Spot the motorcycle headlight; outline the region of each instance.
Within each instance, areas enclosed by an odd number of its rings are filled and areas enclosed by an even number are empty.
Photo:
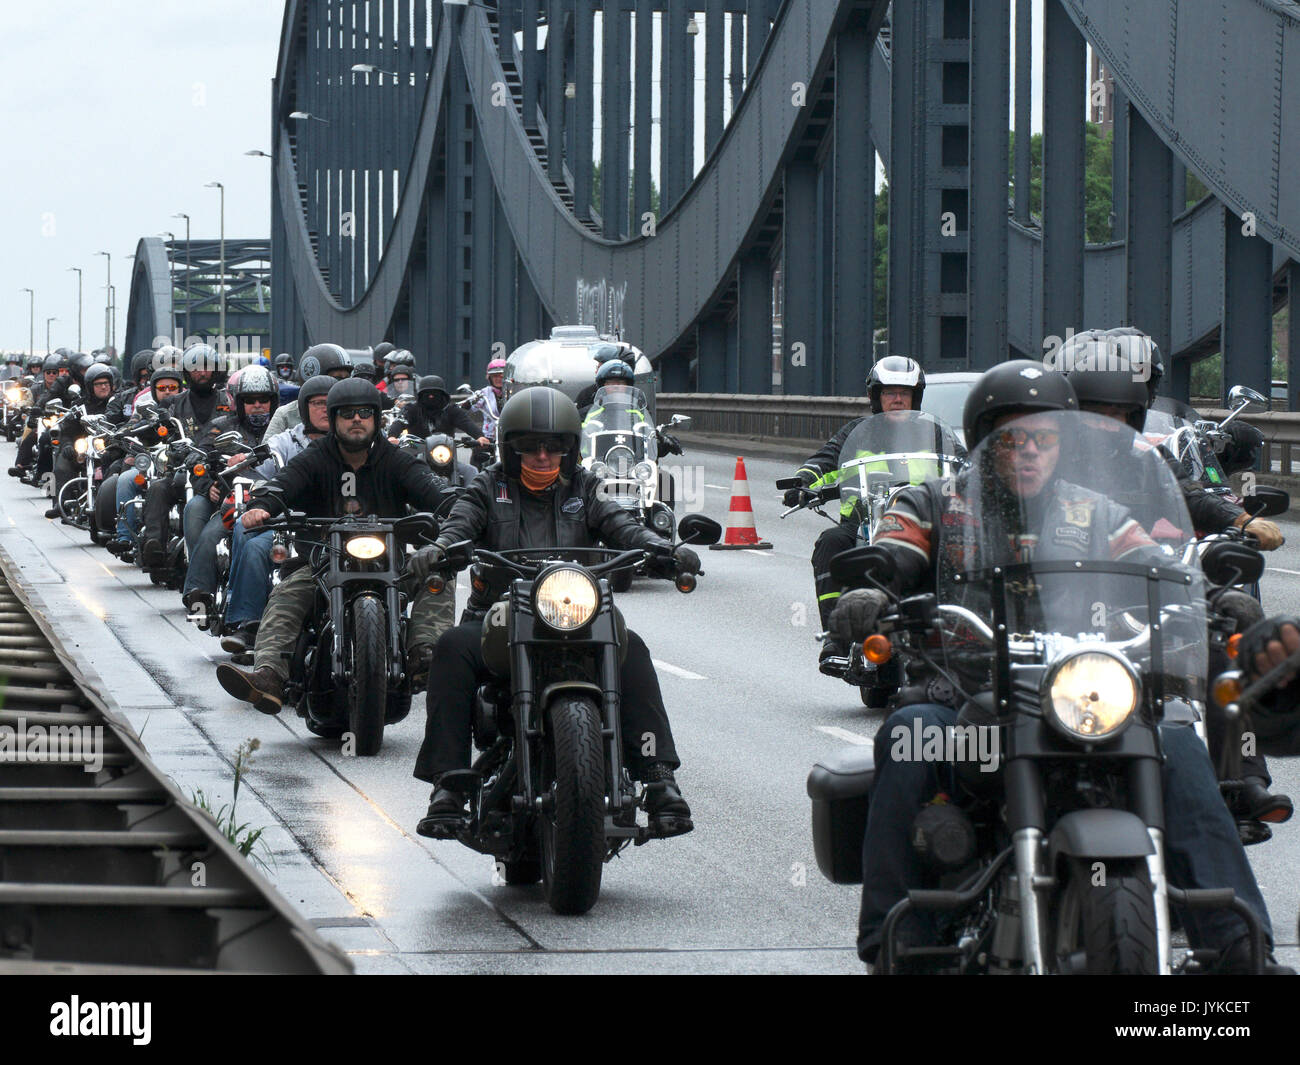
[[[590,467],[590,472],[593,477],[602,480],[606,480],[613,477],[613,472],[604,462],[598,461],[593,461]]]
[[[106,450],[107,446],[106,438],[102,436],[95,436],[92,445],[96,453],[101,453]]]
[[[6,400],[11,403],[17,403],[22,395],[17,388],[7,389],[5,393]]]
[[[647,484],[651,482],[654,476],[654,468],[650,463],[643,461],[637,463],[633,471],[633,475],[638,482],[642,484]]]
[[[360,560],[371,560],[383,555],[386,549],[385,543],[382,539],[372,536],[355,536],[346,541],[345,549],[349,555]]]
[[[1140,682],[1131,667],[1114,654],[1095,650],[1088,650],[1067,655],[1052,666],[1044,682],[1045,697],[1043,701],[1048,720],[1069,738],[1090,741],[1112,738],[1120,732],[1131,719],[1138,704]]]
[[[83,437],[76,440],[74,444],[75,453],[79,456],[84,456],[88,448],[88,439]]]
[[[580,628],[591,619],[599,602],[599,593],[596,583],[586,572],[575,568],[563,567],[551,571],[538,582],[534,594],[534,608],[537,615],[548,626],[561,631],[572,631]]]
[[[42,425],[47,429],[53,428],[60,421],[60,417],[57,415],[51,415],[41,419]]]
[[[671,531],[672,525],[672,516],[669,511],[661,509],[657,509],[652,512],[651,521],[654,530],[660,533],[666,535]]]
[[[160,451],[155,458],[155,466],[158,472],[165,472],[168,468],[168,454],[164,451]]]
[[[445,466],[451,463],[452,457],[451,449],[446,445],[436,445],[430,452],[430,456],[433,463],[439,466]]]
[[[143,453],[136,456],[134,463],[137,470],[143,473],[148,471],[150,467],[150,455]]]

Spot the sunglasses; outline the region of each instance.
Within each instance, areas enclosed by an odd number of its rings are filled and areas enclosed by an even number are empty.
[[[352,420],[357,419],[368,420],[372,420],[374,416],[374,408],[369,406],[350,406],[337,408],[337,416],[344,420]]]
[[[531,455],[544,451],[553,455],[566,455],[570,449],[570,445],[561,439],[552,437],[525,437],[511,442],[511,446],[518,454]]]
[[[1039,451],[1053,450],[1059,446],[1060,432],[1055,429],[1026,430],[1022,428],[1007,428],[998,432],[995,437],[995,445],[1005,450],[1023,448],[1031,438]]]

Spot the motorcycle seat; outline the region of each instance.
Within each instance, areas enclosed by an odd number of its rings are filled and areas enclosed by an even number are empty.
[[[854,745],[827,756],[814,765],[807,780],[807,789],[812,805],[814,850],[819,869],[833,883],[854,884],[862,882],[862,851],[870,797],[875,775],[873,745]]]

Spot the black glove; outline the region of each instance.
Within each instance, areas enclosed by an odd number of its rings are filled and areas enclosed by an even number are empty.
[[[683,455],[683,450],[679,441],[676,437],[665,433],[660,437],[663,450],[670,454],[679,455]]]
[[[447,556],[445,550],[440,546],[436,544],[419,549],[408,562],[407,572],[414,575],[421,584],[425,583],[433,571],[447,562]]]
[[[840,598],[831,616],[829,630],[834,637],[846,644],[859,642],[875,631],[877,620],[891,600],[885,593],[875,589],[856,589],[844,593]]]
[[[1241,591],[1231,590],[1224,593],[1214,606],[1217,612],[1231,618],[1234,622],[1234,632],[1244,633],[1259,621],[1264,620],[1263,608],[1255,598]]]
[[[673,555],[678,572],[683,573],[697,574],[701,572],[699,556],[695,551],[684,545],[676,547]]]
[[[1300,618],[1290,615],[1282,615],[1258,621],[1245,630],[1238,648],[1237,663],[1247,674],[1248,680],[1253,682],[1273,667],[1274,663],[1265,649],[1271,641],[1276,641],[1283,646],[1283,658],[1288,653],[1280,632],[1283,625],[1291,625],[1300,631]],[[1268,661],[1264,669],[1260,669],[1256,659],[1258,655],[1263,655]]]
[[[792,507],[798,505],[804,498],[804,489],[792,488],[784,492],[783,502],[786,507]],[[807,470],[801,470],[795,475],[806,489],[817,478]]]

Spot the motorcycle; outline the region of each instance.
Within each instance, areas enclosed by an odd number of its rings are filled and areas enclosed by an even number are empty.
[[[637,521],[671,540],[675,530],[675,493],[670,475],[659,467],[660,448],[681,455],[681,445],[665,430],[689,426],[690,417],[675,414],[669,423],[657,426],[653,422],[645,395],[636,388],[601,388],[596,393],[590,410],[583,422],[581,443],[582,465],[602,482],[602,493],[628,512]],[[613,574],[614,590],[622,592],[630,589],[635,571],[629,569]]]
[[[296,646],[285,688],[285,705],[294,705],[310,731],[321,737],[336,738],[351,733],[357,755],[372,756],[381,750],[385,725],[402,720],[409,712],[412,692],[405,658],[406,606],[415,597],[405,574],[405,546],[433,542],[438,526],[432,515],[419,513],[393,518],[358,516],[313,518],[295,511],[265,523],[261,528],[294,533],[298,553],[310,546],[310,564],[325,609],[311,612]]]
[[[1206,708],[1205,678],[1215,599],[1226,587],[1263,566],[1258,553],[1237,544],[1220,544],[1203,559],[1211,588],[1208,605],[1203,574],[1138,543],[1117,560],[1089,560],[1090,495],[1064,499],[1060,525],[1046,525],[1035,550],[1021,530],[1039,528],[1024,511],[1033,507],[998,484],[996,445],[986,441],[971,455],[972,472],[958,484],[960,505],[945,508],[935,593],[893,599],[863,651],[884,661],[897,643],[931,671],[927,694],[907,702],[944,702],[958,711],[956,725],[934,738],[896,725],[891,758],[942,762],[951,785],[920,809],[911,829],[911,844],[932,881],[925,890],[912,890],[891,909],[883,924],[878,972],[908,970],[950,973],[1169,973],[1171,966],[1169,903],[1192,909],[1230,908],[1247,923],[1256,972],[1264,964],[1263,928],[1251,910],[1228,889],[1180,890],[1168,885],[1164,851],[1163,741],[1158,725]],[[815,767],[808,780],[818,866],[834,882],[861,882],[865,820],[875,773],[870,747],[856,747]],[[883,547],[856,548],[835,558],[832,571],[847,584],[883,586],[894,565]],[[899,922],[913,911],[936,914],[937,946],[905,946],[898,940]],[[1172,524],[1192,532],[1177,481],[1162,462],[1159,506]],[[1087,431],[1065,414],[1060,438],[1087,448]],[[1197,953],[1181,969],[1193,973],[1207,959]]]
[[[585,914],[598,900],[603,865],[628,846],[666,835],[638,822],[637,811],[645,805],[646,791],[638,793],[622,761],[619,678],[620,651],[626,640],[624,621],[614,602],[609,574],[642,560],[647,552],[594,548],[488,551],[466,542],[448,547],[449,570],[474,562],[472,580],[506,593],[494,603],[483,622],[484,659],[494,678],[477,694],[473,727],[474,744],[481,753],[471,769],[442,774],[438,784],[467,797],[471,815],[464,825],[446,832],[466,847],[498,858],[506,884],[532,884],[541,879],[548,904],[559,914]],[[678,525],[682,543],[717,543],[722,527],[702,515],[690,514]],[[693,574],[676,574],[676,588],[686,594],[697,585]],[[659,562],[671,566],[671,545],[665,543]]]
[[[33,404],[32,390],[17,380],[6,382],[0,394],[0,416],[3,420],[3,429],[6,440],[12,444],[22,433],[24,420],[24,410]]]
[[[798,477],[777,480],[777,490],[800,489],[801,501],[781,514],[782,519],[802,510],[812,510],[833,523],[849,520],[854,524],[858,544],[872,544],[880,520],[903,488],[952,474],[965,465],[964,450],[951,429],[930,414],[916,411],[894,411],[867,416],[849,435],[842,446],[840,468],[808,488]],[[844,657],[827,658],[821,668],[859,689],[861,700],[869,708],[884,708],[903,682],[901,663],[896,659],[879,665],[866,659],[857,645]],[[831,517],[822,508],[838,499],[839,514]]]
[[[71,446],[77,461],[82,464],[83,474],[66,481],[58,492],[57,503],[63,523],[88,531],[94,544],[103,545],[112,535],[112,530],[102,531],[95,522],[95,498],[104,476],[103,454],[107,446],[107,435],[113,427],[101,416],[86,415],[84,407],[77,406],[69,414],[80,419],[81,432],[70,444],[65,432],[66,421],[52,431],[51,443],[53,447]]]

